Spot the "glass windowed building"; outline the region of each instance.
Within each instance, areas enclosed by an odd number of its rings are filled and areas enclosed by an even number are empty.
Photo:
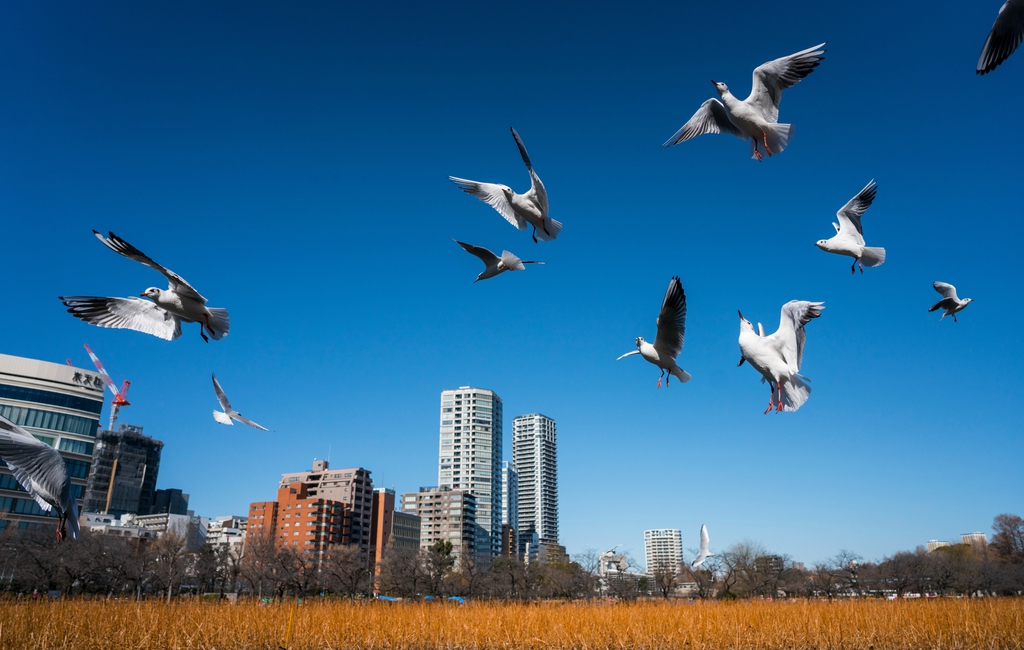
[[[81,502],[87,482],[104,394],[105,383],[97,373],[68,365],[0,354],[0,414],[27,430],[40,440],[58,450],[64,459],[72,485],[72,495]],[[6,515],[0,522],[0,529],[12,526],[27,528],[56,525],[47,518],[55,515],[52,510],[49,515],[19,486],[8,468],[0,461],[0,511]]]
[[[513,422],[512,463],[518,474],[518,486],[516,528],[520,538],[520,551],[526,551],[532,542],[532,536],[536,534],[540,543],[558,543],[558,518],[557,441],[556,425],[554,420],[544,415],[536,413],[515,417]]]

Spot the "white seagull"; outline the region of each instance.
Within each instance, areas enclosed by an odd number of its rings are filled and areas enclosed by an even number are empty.
[[[482,260],[485,265],[485,270],[478,275],[473,283],[490,278],[507,271],[525,270],[525,264],[546,264],[539,261],[524,261],[508,251],[503,251],[500,258],[488,249],[452,239],[467,252],[472,254]]]
[[[181,322],[199,323],[201,337],[208,342],[204,329],[217,341],[228,334],[230,325],[228,312],[224,309],[206,307],[207,300],[179,275],[157,263],[127,242],[112,233],[106,239],[98,231],[93,231],[96,237],[110,249],[128,258],[141,263],[161,273],[169,280],[168,290],[150,287],[139,298],[133,297],[126,298],[79,296],[59,296],[71,314],[87,322],[101,327],[129,329],[153,335],[166,340],[173,340],[181,336]],[[151,298],[151,303],[140,298]]]
[[[1011,55],[1024,39],[1024,0],[1009,0],[1003,4],[987,38],[984,44],[976,69],[977,74],[983,75],[995,69]]]
[[[814,47],[759,65],[753,72],[752,90],[746,100],[741,101],[733,95],[725,83],[712,81],[722,100],[711,98],[704,102],[698,110],[662,147],[666,148],[707,133],[728,133],[745,140],[750,139],[751,157],[762,160],[761,145],[769,156],[780,153],[788,146],[794,130],[792,124],[778,124],[778,114],[782,91],[793,86],[813,71],[823,58],[825,42]]]
[[[214,389],[219,403],[224,412],[213,410],[213,417],[217,422],[228,425],[233,425],[232,419],[252,427],[265,431],[270,431],[270,430],[244,417],[232,408],[221,386],[214,373],[212,376]]]
[[[801,367],[806,336],[804,327],[810,320],[820,316],[825,303],[793,300],[782,306],[779,329],[774,333],[766,337],[754,331],[752,324],[739,311],[740,325],[739,345],[742,355],[738,365],[747,360],[763,376],[762,383],[767,380],[772,392],[766,414],[773,408],[776,391],[778,395],[777,411],[797,411],[808,398],[812,388],[805,383],[806,378],[798,374]]]
[[[47,512],[55,508],[58,514],[57,541],[61,541],[70,532],[71,538],[77,540],[80,533],[79,515],[77,502],[71,495],[71,485],[64,461],[57,450],[39,440],[25,430],[4,417],[0,415],[0,457],[10,469],[18,482],[36,502],[42,510]]]
[[[863,274],[865,263],[869,268],[878,266],[885,262],[885,248],[865,246],[861,217],[875,199],[877,184],[873,180],[837,212],[838,224],[833,223],[837,233],[833,238],[819,240],[816,244],[822,251],[853,257],[855,260],[850,272],[855,274],[858,263]]]
[[[957,296],[956,289],[953,285],[943,282],[938,281],[933,283],[933,288],[944,297],[930,308],[928,312],[932,312],[942,308],[944,311],[940,321],[947,316],[952,316],[954,321],[957,322],[956,313],[963,310],[974,299],[970,298],[961,299]]]
[[[702,565],[707,558],[716,555],[709,551],[709,537],[707,532],[706,525],[702,525],[700,532],[700,546],[698,554],[691,564],[691,569],[695,569]]]
[[[664,377],[668,387],[670,376],[675,376],[684,383],[691,379],[691,375],[676,365],[676,359],[682,349],[684,342],[686,307],[686,299],[679,277],[672,277],[664,297],[660,312],[656,322],[657,334],[653,345],[648,343],[641,337],[636,338],[637,350],[621,355],[616,361],[629,356],[640,354],[644,359],[662,369],[657,384],[659,389],[661,385],[661,378]],[[669,377],[665,376],[667,370]]]
[[[525,230],[528,223],[534,226],[533,238],[534,242],[555,240],[562,228],[561,222],[550,218],[547,194],[543,184],[533,168],[529,156],[523,143],[515,129],[510,128],[531,178],[531,188],[524,194],[517,194],[507,185],[480,182],[449,176],[449,180],[466,192],[489,204],[510,223],[520,230]]]

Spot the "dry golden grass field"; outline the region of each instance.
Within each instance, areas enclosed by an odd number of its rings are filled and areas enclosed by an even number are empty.
[[[926,649],[1024,649],[1024,600],[1005,598],[973,600],[862,601],[826,602],[789,601],[720,603],[538,604],[471,603],[465,606],[450,605],[326,602],[286,603],[260,607],[254,603],[226,604],[89,601],[0,601],[0,648],[24,650],[204,649],[237,650],[286,648],[290,650],[321,649],[630,649],[643,650],[810,649],[911,650]]]

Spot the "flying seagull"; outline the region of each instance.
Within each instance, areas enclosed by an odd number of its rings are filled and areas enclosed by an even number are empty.
[[[930,308],[928,312],[932,312],[942,308],[944,311],[940,321],[947,316],[952,316],[954,321],[957,322],[956,313],[962,311],[974,299],[970,298],[961,299],[957,296],[956,289],[953,285],[943,282],[933,282],[933,288],[944,297]]]
[[[36,502],[42,510],[47,512],[55,508],[58,514],[57,541],[62,541],[69,531],[72,539],[77,540],[80,532],[78,506],[76,501],[71,495],[71,485],[64,461],[57,450],[39,440],[25,430],[4,417],[0,415],[0,457],[11,470],[16,480]]]
[[[983,75],[995,69],[1011,55],[1024,39],[1024,0],[1009,0],[1003,4],[987,38],[984,44],[976,69],[977,74]]]
[[[525,270],[525,264],[546,264],[539,261],[524,261],[508,251],[503,251],[500,258],[488,249],[452,239],[467,252],[476,256],[484,262],[486,268],[477,277],[474,282],[487,279],[508,271]]]
[[[707,532],[706,525],[702,525],[700,532],[700,546],[698,554],[691,564],[691,569],[695,569],[702,565],[707,558],[716,555],[709,551],[709,537]]]
[[[213,410],[213,417],[217,422],[228,425],[233,425],[232,419],[252,427],[265,431],[270,431],[270,430],[244,417],[232,408],[214,372],[212,376],[214,389],[219,403],[224,412]]]
[[[766,337],[755,332],[751,323],[739,311],[740,325],[739,345],[742,353],[738,366],[747,360],[763,377],[762,382],[767,381],[772,391],[766,414],[776,405],[776,411],[797,411],[808,398],[812,388],[805,383],[806,378],[799,375],[806,336],[804,326],[812,319],[820,316],[825,303],[793,300],[782,306],[779,329],[774,333]],[[773,403],[777,391],[778,404]]]
[[[206,307],[207,300],[179,275],[157,263],[130,244],[111,232],[108,239],[93,230],[95,236],[110,249],[128,258],[141,263],[161,273],[168,279],[169,285],[166,291],[151,286],[139,297],[117,298],[113,297],[67,296],[58,297],[69,308],[68,312],[84,321],[101,327],[130,329],[153,335],[166,340],[173,340],[181,336],[181,322],[200,323],[200,333],[204,341],[209,342],[203,327],[213,339],[219,340],[228,334],[230,325],[228,312],[224,309]],[[140,298],[151,298],[151,303]]]
[[[787,147],[793,134],[793,124],[778,124],[778,112],[782,91],[793,86],[813,71],[823,59],[825,42],[813,47],[763,64],[754,69],[751,94],[743,102],[732,95],[726,83],[712,81],[722,101],[713,98],[704,102],[698,110],[662,147],[666,148],[707,133],[728,133],[751,142],[751,157],[762,161],[761,146],[769,156],[780,153]]]
[[[534,225],[533,242],[555,240],[563,226],[560,222],[549,217],[548,197],[543,184],[533,168],[529,156],[523,143],[515,129],[510,127],[512,133],[531,178],[531,188],[524,194],[517,194],[507,185],[480,182],[449,176],[449,180],[466,192],[489,204],[510,223],[520,230],[525,230],[528,224]]]
[[[636,338],[637,350],[621,355],[616,361],[629,356],[640,354],[646,360],[662,369],[657,385],[659,389],[664,376],[667,387],[671,376],[675,376],[684,383],[691,379],[691,375],[676,365],[676,358],[681,352],[684,342],[686,307],[686,299],[679,277],[673,277],[670,281],[656,322],[657,334],[653,345],[648,343],[641,337]],[[665,377],[667,371],[670,377]]]
[[[837,212],[838,224],[832,223],[838,233],[830,239],[816,241],[816,246],[826,252],[853,257],[855,261],[850,272],[855,273],[858,263],[863,274],[865,263],[869,268],[878,266],[885,262],[885,248],[865,246],[861,217],[870,206],[875,198],[877,185],[873,180]]]

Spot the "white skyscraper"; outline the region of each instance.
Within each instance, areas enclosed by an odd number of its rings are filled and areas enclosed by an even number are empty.
[[[502,489],[502,506],[501,521],[502,525],[511,525],[514,529],[517,525],[518,508],[517,506],[518,490],[518,473],[512,463],[505,461],[501,465]]]
[[[554,420],[541,414],[517,416],[513,421],[512,463],[518,473],[518,488],[516,529],[522,541],[536,532],[540,542],[558,543],[558,509],[556,428]],[[524,549],[526,545],[521,541],[520,548]]]
[[[494,392],[486,389],[465,386],[441,392],[438,486],[470,491],[476,497],[476,522],[478,526],[478,538],[475,546],[478,559],[486,561],[498,556],[501,548],[502,430],[502,401]]]
[[[656,569],[677,571],[682,563],[683,559],[681,533],[679,529],[654,529],[644,531],[644,537],[646,568],[647,574],[653,574]]]

